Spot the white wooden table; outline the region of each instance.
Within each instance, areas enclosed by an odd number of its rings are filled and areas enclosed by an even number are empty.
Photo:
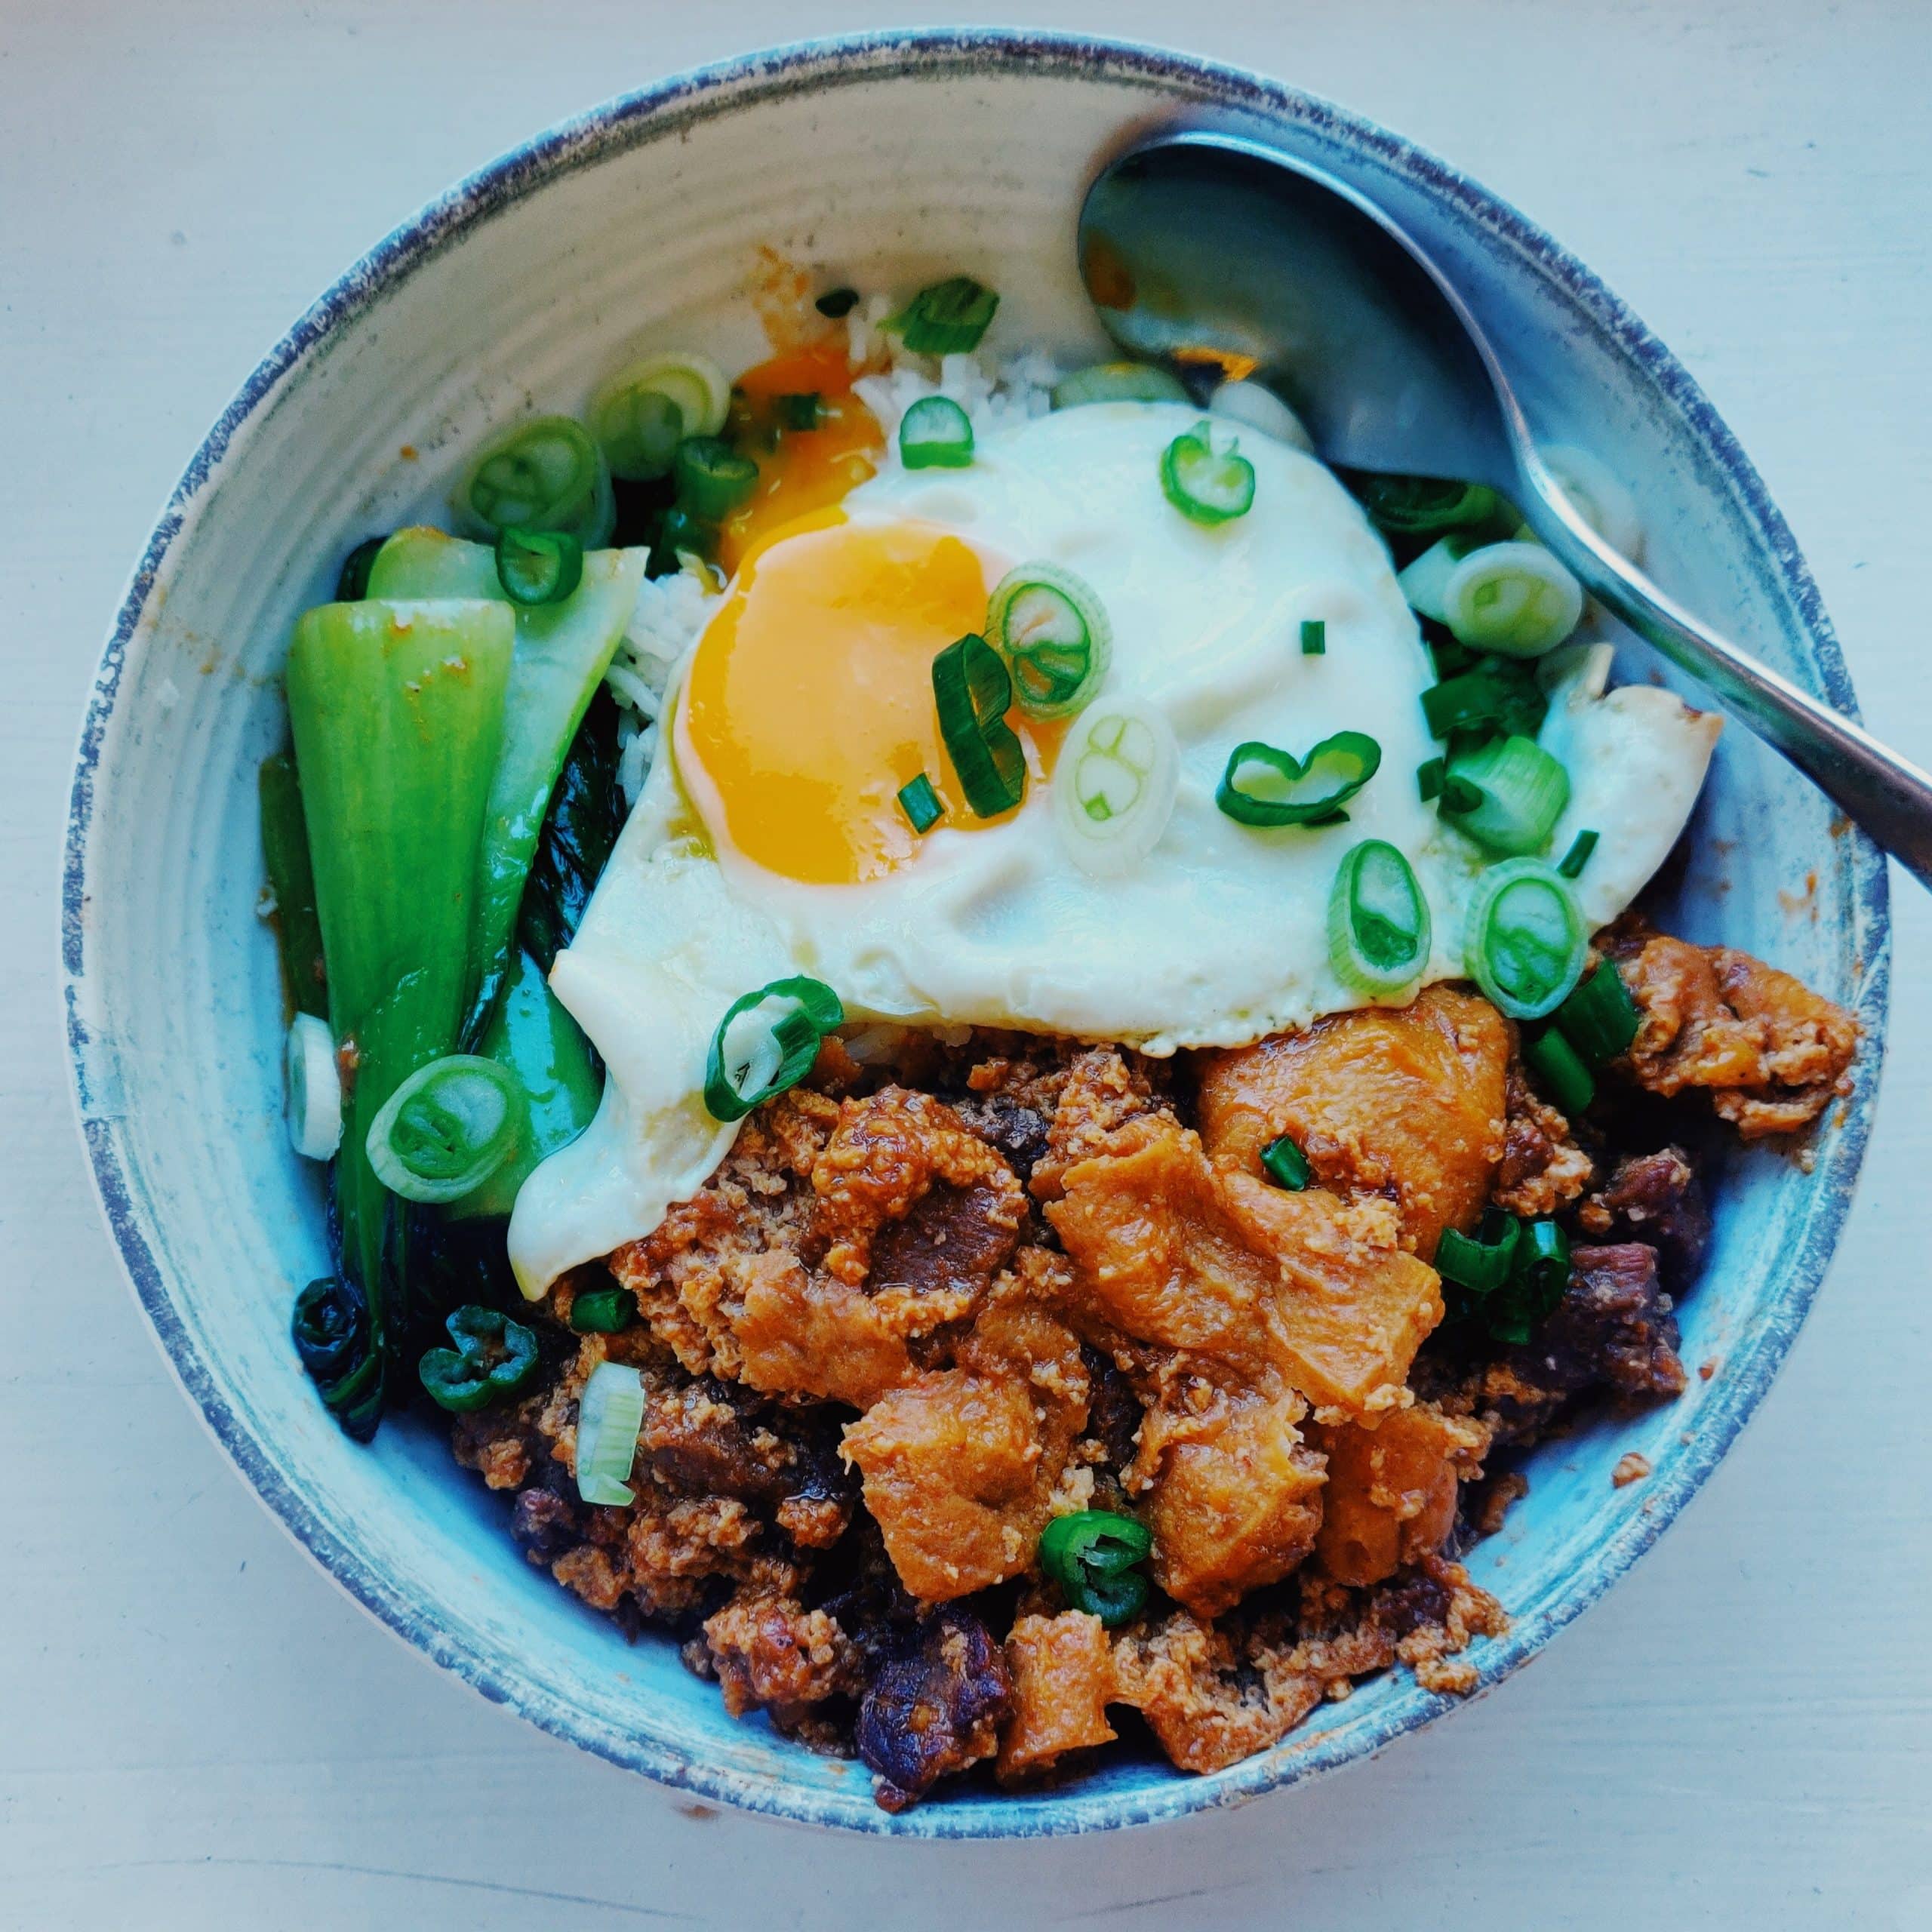
[[[812,29],[903,23],[906,1],[529,1],[0,0],[0,1924],[23,1927],[598,1927],[614,1924],[1204,1927],[1932,1926],[1932,1405],[1927,1403],[1932,906],[1900,880],[1892,1064],[1866,1183],[1826,1292],[1762,1415],[1671,1537],[1538,1663],[1474,1709],[1318,1787],[1163,1832],[1014,1847],[860,1843],[722,1815],[573,1752],[485,1704],[389,1640],[298,1554],[226,1466],[165,1374],[97,1222],[69,1118],[54,988],[56,853],[82,694],[129,565],[174,475],[257,356],[340,266],[448,181],[551,120],[672,69]],[[1205,0],[1037,5],[1047,23],[1190,45],[1329,94],[1429,143],[1513,200],[1587,259],[1684,356],[1762,468],[1822,580],[1869,719],[1921,761],[1932,762],[1932,646],[1925,568],[1932,515],[1932,9],[1914,0]]]

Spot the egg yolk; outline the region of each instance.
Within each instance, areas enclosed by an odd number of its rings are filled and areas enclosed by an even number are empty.
[[[717,558],[728,574],[738,568],[749,550],[775,530],[835,504],[873,473],[884,438],[875,417],[851,392],[853,374],[841,341],[833,340],[768,359],[743,373],[734,385],[737,447],[758,463],[760,479],[750,499],[725,522],[720,533]],[[783,398],[816,398],[814,427],[795,427],[785,420]]]
[[[931,681],[932,660],[941,649],[985,624],[989,577],[978,553],[958,537],[927,523],[854,524],[835,509],[777,533],[747,555],[694,653],[679,706],[675,740],[679,769],[718,844],[784,877],[811,884],[863,884],[913,859],[921,843],[897,801],[898,791],[923,771],[935,786],[949,826],[968,829],[1001,821],[975,820],[967,807],[940,734]],[[1034,778],[1044,775],[1051,749],[1014,714]]]

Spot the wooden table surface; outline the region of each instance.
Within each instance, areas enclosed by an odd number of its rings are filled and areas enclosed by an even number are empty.
[[[1321,1786],[1161,1832],[1027,1847],[896,1845],[820,1835],[713,1811],[573,1752],[478,1699],[389,1638],[301,1556],[227,1467],[165,1372],[97,1219],[71,1121],[54,989],[54,881],[73,740],[98,647],[153,514],[202,433],[266,346],[343,265],[448,181],[549,122],[677,68],[811,31],[902,23],[914,6],[755,0],[293,3],[293,0],[4,0],[0,24],[0,1924],[30,1928],[711,1926],[1536,1927],[1932,1927],[1932,1519],[1927,1205],[1932,915],[1900,874],[1892,1060],[1864,1186],[1824,1295],[1761,1414],[1675,1531],[1609,1598],[1487,1700]],[[1844,641],[1866,717],[1910,755],[1932,764],[1932,648],[1925,611],[1932,497],[1932,9],[1921,0],[1214,0],[1036,5],[1039,21],[1189,46],[1269,71],[1382,119],[1462,165],[1576,249],[1674,346],[1737,431],[1798,532]]]

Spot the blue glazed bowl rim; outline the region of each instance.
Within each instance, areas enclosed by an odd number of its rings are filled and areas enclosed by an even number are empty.
[[[1121,1828],[1229,1806],[1371,1754],[1463,1701],[1420,1693],[1392,1700],[1376,1722],[1288,1743],[1207,1778],[1180,1776],[1140,1792],[1084,1791],[924,1806],[894,1817],[877,1809],[863,1787],[825,1792],[703,1762],[669,1734],[648,1738],[614,1727],[531,1681],[512,1659],[477,1654],[452,1640],[434,1615],[342,1542],[265,1457],[177,1315],[169,1284],[140,1223],[115,1124],[89,1094],[88,1026],[83,1017],[88,841],[100,760],[131,642],[188,512],[242,426],[297,363],[398,281],[526,192],[614,152],[726,108],[874,77],[1048,67],[1166,88],[1316,128],[1411,176],[1474,223],[1518,247],[1646,372],[1724,473],[1798,615],[1828,702],[1856,716],[1853,687],[1817,589],[1784,519],[1727,427],[1676,358],[1590,271],[1515,209],[1424,150],[1331,103],[1240,69],[1150,45],[1020,29],[930,29],[869,32],[789,45],[697,69],[602,104],[534,138],[469,176],[383,239],[315,302],[258,366],[202,442],[169,499],[133,577],[103,654],[82,727],[66,829],[61,897],[61,963],[71,1080],[98,1195],[126,1272],[176,1374],[223,1448],[280,1522],[332,1577],[397,1635],[478,1690],[555,1735],[669,1786],[790,1821],[920,1838],[1033,1837]],[[1561,1600],[1518,1617],[1508,1634],[1471,1653],[1482,1691],[1512,1672],[1607,1590],[1662,1534],[1723,1456],[1768,1388],[1814,1298],[1841,1230],[1869,1136],[1882,1047],[1890,958],[1887,880],[1883,854],[1857,832],[1849,833],[1854,918],[1868,940],[1860,1008],[1868,1037],[1857,1091],[1816,1155],[1818,1198],[1786,1272],[1774,1320],[1727,1364],[1725,1401],[1707,1407],[1694,1443],[1651,1480],[1645,1512],[1634,1512]]]

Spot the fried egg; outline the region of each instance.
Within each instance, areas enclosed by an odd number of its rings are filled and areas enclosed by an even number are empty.
[[[1338,865],[1359,840],[1384,839],[1406,854],[1431,903],[1434,940],[1426,980],[1460,976],[1463,913],[1475,878],[1492,860],[1420,798],[1417,768],[1437,752],[1417,700],[1434,674],[1384,545],[1347,491],[1305,451],[1244,425],[1240,446],[1257,472],[1251,509],[1211,528],[1182,516],[1162,492],[1161,454],[1200,414],[1180,404],[1115,402],[983,428],[969,468],[906,471],[872,438],[845,430],[845,475],[877,471],[840,494],[821,479],[789,518],[771,491],[736,549],[734,574],[676,676],[663,746],[573,944],[557,958],[551,984],[607,1061],[606,1094],[592,1128],[539,1168],[517,1201],[509,1249],[526,1292],[653,1228],[712,1172],[737,1131],[704,1107],[705,1064],[713,1034],[734,999],[776,978],[804,973],[832,986],[852,1020],[1009,1026],[1134,1043],[1150,1054],[1240,1044],[1365,1001],[1330,965],[1325,914]],[[1105,605],[1112,637],[1100,698],[1131,700],[1165,721],[1180,760],[1172,812],[1151,849],[1115,876],[1084,866],[1056,824],[1051,783],[1068,726],[1012,715],[1028,773],[1018,807],[985,820],[973,815],[941,740],[931,681],[936,653],[985,625],[989,592],[1014,567],[1043,561],[1078,574]],[[1570,767],[1574,792],[1553,849],[1586,825],[1601,834],[1579,892],[1592,926],[1619,912],[1651,875],[1683,827],[1707,764],[1717,722],[1647,687],[1604,694],[1604,654],[1572,651],[1557,663],[1546,742]],[[1340,824],[1255,829],[1217,809],[1215,790],[1234,746],[1257,739],[1297,756],[1343,730],[1374,737],[1382,761]],[[897,795],[923,772],[943,809],[931,830],[915,833]],[[1326,648],[1303,651],[1307,622],[1321,623]]]

